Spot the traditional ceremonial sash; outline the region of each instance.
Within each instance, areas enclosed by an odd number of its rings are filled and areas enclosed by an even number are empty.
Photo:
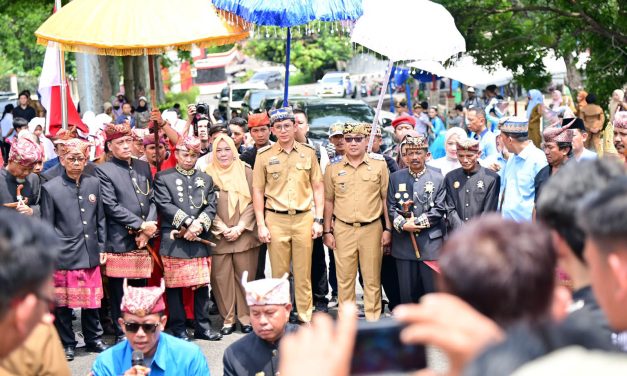
[[[188,287],[197,288],[210,284],[210,279],[211,257],[206,257],[186,259],[162,256],[164,268],[164,276],[166,287],[171,288]]]
[[[102,281],[100,271],[100,267],[98,266],[89,269],[69,270],[59,270],[54,273],[55,299],[57,305],[61,307],[78,308],[85,308],[89,309],[100,308],[103,295]]]
[[[136,250],[131,252],[119,253],[107,253],[107,259],[105,273],[106,277],[137,279],[149,278],[151,275],[153,267],[153,260],[150,254],[145,250]]]

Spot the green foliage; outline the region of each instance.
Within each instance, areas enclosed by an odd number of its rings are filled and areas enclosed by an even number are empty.
[[[320,31],[311,35],[301,36],[297,33],[293,33],[293,38],[291,44],[291,62],[302,74],[304,82],[313,82],[323,76],[326,71],[337,69],[337,61],[347,61],[354,55],[350,44],[348,36],[340,36],[336,33],[332,34],[328,28],[323,27]],[[285,63],[285,31],[279,28],[268,27],[259,31],[263,34],[267,31],[269,36],[277,35],[276,39],[272,37],[263,38],[265,35],[260,35],[258,39],[254,39],[248,42],[245,48],[246,53],[259,59],[280,63]]]
[[[184,120],[187,116],[186,107],[190,104],[196,104],[199,93],[199,88],[194,86],[189,91],[178,93],[174,93],[170,92],[165,94],[165,103],[159,105],[160,112],[161,111],[172,108],[175,103],[179,103],[181,108],[181,116]]]
[[[12,1],[0,1],[0,41],[0,59],[9,63],[8,70],[6,64],[2,64],[3,70],[0,74],[14,73],[19,74],[29,73],[36,74],[36,70],[41,68],[45,48],[36,44],[36,38],[33,32],[52,14],[53,2],[44,0]]]
[[[565,58],[571,74],[575,73],[573,55],[586,51],[590,53],[590,60],[582,73],[585,79],[584,86],[588,92],[595,92],[600,100],[608,100],[612,90],[626,83],[627,58],[627,16],[624,1],[614,0],[601,1],[595,0],[481,0],[470,2],[466,0],[436,0],[451,12],[458,28],[466,40],[467,50],[481,65],[490,66],[497,62],[514,72],[515,81],[527,89],[545,87],[550,79],[544,71],[542,58],[552,51]],[[576,89],[580,89],[577,82],[566,82]]]
[[[296,72],[294,73],[290,73],[289,80],[289,84],[290,86],[295,85],[299,85],[311,83],[314,82],[310,79],[301,72]]]

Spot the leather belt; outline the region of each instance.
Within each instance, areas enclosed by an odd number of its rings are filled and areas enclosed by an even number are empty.
[[[346,222],[338,218],[334,218],[337,220],[347,225],[358,228],[358,227],[362,227],[373,223],[379,221],[379,218],[369,222],[354,222],[352,223]]]
[[[309,210],[300,210],[290,209],[286,211],[281,211],[268,208],[265,208],[265,210],[278,214],[281,214],[294,215],[309,212]]]

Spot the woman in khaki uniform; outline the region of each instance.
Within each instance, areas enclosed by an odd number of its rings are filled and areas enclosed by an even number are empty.
[[[257,266],[260,241],[257,237],[256,221],[252,205],[252,169],[239,159],[239,155],[232,139],[224,134],[220,134],[213,142],[213,160],[206,170],[220,190],[217,195],[217,213],[211,230],[219,240],[213,250],[211,283],[220,314],[224,320],[222,335],[229,335],[235,331],[236,312],[243,333],[249,333],[252,329],[244,290],[240,282],[244,271],[249,271],[250,280],[254,277]]]

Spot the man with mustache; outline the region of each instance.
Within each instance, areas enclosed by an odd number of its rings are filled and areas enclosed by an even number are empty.
[[[427,139],[422,136],[416,137],[406,136],[399,148],[404,162],[409,167],[391,174],[387,197],[388,213],[393,224],[392,239],[392,255],[396,260],[398,273],[401,303],[416,303],[423,295],[435,291],[434,283],[433,268],[437,269],[437,262],[445,231],[444,223],[442,219],[446,211],[444,177],[438,172],[425,166],[425,162],[429,156]]]
[[[445,178],[448,225],[454,230],[472,218],[487,212],[492,212],[497,210],[500,187],[500,178],[498,174],[481,166],[478,161],[481,155],[479,140],[468,139],[461,141],[457,140],[457,157],[462,167],[449,172]]]

